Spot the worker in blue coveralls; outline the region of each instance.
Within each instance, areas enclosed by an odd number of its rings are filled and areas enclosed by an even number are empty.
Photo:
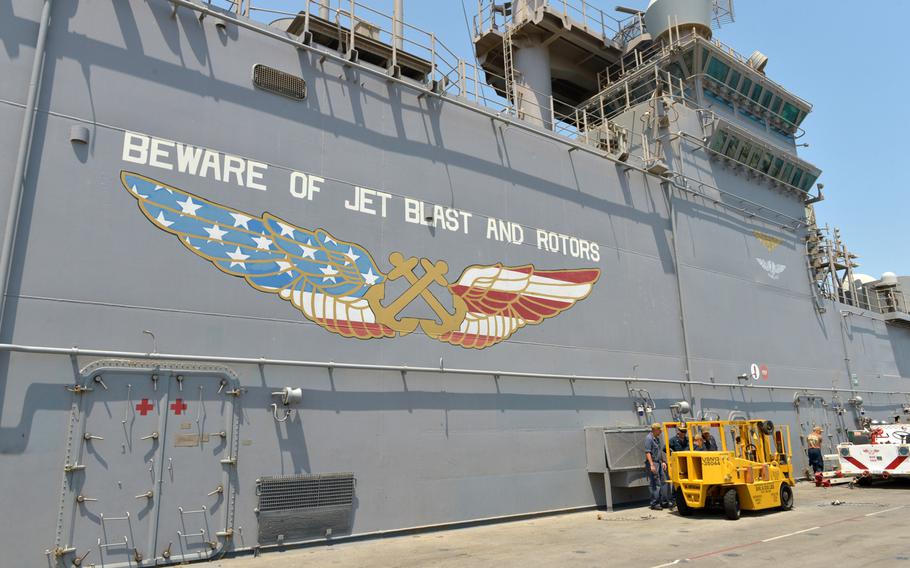
[[[663,508],[662,503],[668,503],[667,462],[661,438],[661,426],[658,422],[651,425],[651,432],[646,436],[645,445],[645,464],[650,486],[650,509],[659,510]]]

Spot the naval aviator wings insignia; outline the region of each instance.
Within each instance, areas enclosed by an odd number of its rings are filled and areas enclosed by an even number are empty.
[[[772,261],[759,258],[755,259],[761,267],[765,270],[769,277],[773,280],[778,280],[783,272],[786,268],[786,266]]]
[[[466,268],[456,282],[447,282],[448,265],[443,261],[409,258],[395,251],[389,256],[390,272],[383,273],[368,251],[358,244],[341,241],[323,229],[306,230],[267,212],[259,215],[242,212],[138,174],[121,171],[121,181],[148,220],[158,228],[177,237],[186,249],[208,261],[223,272],[241,278],[258,291],[277,295],[297,308],[307,319],[338,335],[362,339],[403,336],[419,328],[426,336],[461,347],[480,349],[502,342],[527,325],[538,324],[565,311],[589,295],[600,276],[599,269],[559,270],[538,270],[533,266],[474,265]],[[400,312],[418,297],[428,304],[437,317],[432,319],[401,317]],[[404,279],[411,285],[399,298],[386,298],[385,282]],[[429,287],[436,282],[451,293],[452,313],[434,296]]]

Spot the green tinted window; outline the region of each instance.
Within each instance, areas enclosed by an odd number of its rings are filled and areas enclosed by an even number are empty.
[[[790,179],[794,166],[788,162],[784,167],[782,172],[778,178],[779,179],[786,182]]]
[[[707,48],[703,48],[702,53],[702,65],[706,67],[708,60],[708,53],[709,53]]]
[[[731,136],[727,147],[725,151],[724,150],[724,155],[728,157],[733,158],[740,144],[739,140]]]
[[[759,85],[756,85],[752,92],[751,97],[750,97],[753,101],[758,102],[761,95],[763,91],[763,87]]]
[[[804,173],[802,169],[796,168],[791,181],[790,180],[790,184],[794,186],[799,187]]]
[[[727,83],[731,88],[735,89],[741,77],[741,73],[733,69],[727,82]]]
[[[781,158],[775,158],[773,164],[771,168],[768,172],[769,175],[776,178],[784,162]]]
[[[781,113],[782,118],[791,124],[796,124],[800,114],[799,109],[787,101],[783,106],[783,109]]]
[[[803,177],[801,185],[799,187],[804,191],[808,192],[817,179],[817,176],[813,176],[812,174],[806,173]]]
[[[782,102],[782,100],[780,96],[774,98],[773,102],[770,108],[773,113],[778,113],[780,109]]]
[[[757,169],[761,160],[763,152],[762,150],[757,148],[753,152],[749,160],[748,164],[751,168],[755,168]]]
[[[761,102],[761,105],[766,108],[768,108],[770,104],[773,97],[773,92],[769,91],[766,90]]]
[[[741,147],[740,151],[736,158],[736,160],[742,163],[748,163],[748,158],[752,147],[749,143],[744,143]]]
[[[752,86],[752,79],[744,78],[740,86],[739,91],[742,95],[747,95]]]
[[[773,162],[773,156],[769,153],[765,153],[763,157],[759,168],[758,169],[766,174],[769,170],[769,169]]]
[[[747,142],[743,142],[743,143],[739,145],[739,152],[736,156],[736,161],[739,162],[745,163],[749,161],[749,154],[752,150],[752,145]]]
[[[724,82],[730,69],[728,65],[717,59],[712,57],[708,65],[707,74],[711,77],[722,83]]]
[[[713,151],[717,152],[721,152],[722,149],[728,138],[727,133],[723,131],[719,131],[714,137],[709,148]]]

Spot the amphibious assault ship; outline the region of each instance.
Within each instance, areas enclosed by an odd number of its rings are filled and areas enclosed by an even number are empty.
[[[804,434],[822,424],[827,454],[863,419],[903,417],[910,409],[910,316],[904,295],[910,280],[889,273],[876,280],[855,274],[856,259],[836,234],[817,224],[811,206],[823,197],[818,168],[796,152],[811,105],[768,77],[762,53],[743,56],[712,37],[716,27],[733,19],[733,5],[719,0],[654,0],[648,8],[605,12],[585,0],[478,2],[472,23],[475,58],[459,58],[431,32],[407,24],[400,0],[389,15],[364,2],[234,0],[9,1],[0,3],[0,172],[0,201],[6,209],[0,264],[0,508],[8,522],[0,535],[4,564],[19,566],[154,566],[307,542],[329,541],[634,501],[643,498],[642,426],[661,419],[760,417],[791,426],[798,469],[805,468]]]

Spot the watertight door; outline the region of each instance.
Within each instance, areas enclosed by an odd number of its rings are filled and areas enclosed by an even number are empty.
[[[213,375],[184,373],[170,377],[166,403],[167,419],[163,440],[164,458],[161,463],[161,474],[157,540],[157,555],[161,562],[181,562],[206,559],[220,552],[232,535],[231,529],[237,453],[235,443],[239,421],[235,414],[235,404],[240,393],[229,379]]]
[[[67,564],[78,558],[81,564],[111,567],[152,565],[156,511],[155,498],[165,416],[163,410],[168,384],[155,373],[105,368],[98,368],[85,375],[82,382],[75,387],[74,408],[70,429],[63,487],[60,526],[61,548],[69,550],[63,560]]]
[[[139,568],[208,558],[221,551],[234,535],[232,530],[239,415],[235,413],[240,391],[232,373],[221,368],[190,365],[146,368],[133,362],[112,361],[93,364],[84,371],[80,383],[74,387],[74,407],[70,427],[55,556],[65,565]]]

